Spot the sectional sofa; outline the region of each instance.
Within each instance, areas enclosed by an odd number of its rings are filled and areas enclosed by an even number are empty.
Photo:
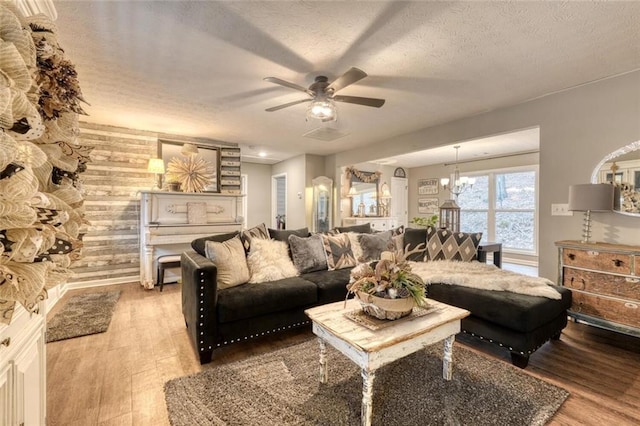
[[[215,350],[224,346],[308,325],[309,321],[303,311],[309,307],[344,300],[351,267],[343,265],[334,269],[330,265],[318,270],[305,270],[298,275],[266,282],[241,284],[225,288],[219,284],[219,263],[207,257],[207,245],[220,245],[240,237],[235,233],[214,236],[194,241],[192,245],[195,251],[184,252],[181,259],[182,275],[182,309],[189,334],[202,364],[209,363]],[[436,283],[427,286],[428,297],[469,310],[472,314],[461,322],[463,332],[504,347],[511,352],[512,362],[522,368],[526,367],[530,354],[550,339],[559,337],[567,322],[566,311],[571,304],[571,292],[563,287],[555,287],[563,297],[559,301],[547,298]],[[396,242],[411,249],[427,239],[427,229],[408,229],[396,238]],[[312,241],[307,229],[293,231],[269,231],[268,237],[284,241]],[[380,240],[383,235],[363,235],[372,233],[369,226],[336,229],[345,235],[356,233],[358,239],[370,241]],[[245,249],[251,244],[244,240]],[[418,253],[416,260],[423,260]],[[295,258],[296,253],[289,252]]]

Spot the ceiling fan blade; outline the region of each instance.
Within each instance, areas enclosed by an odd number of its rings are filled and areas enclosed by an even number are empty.
[[[341,76],[334,81],[327,87],[327,91],[334,93],[366,77],[367,75],[363,70],[353,67],[346,72]]]
[[[350,96],[346,96],[336,95],[332,99],[336,101],[361,105],[379,108],[384,105],[385,101],[384,99],[370,98]]]
[[[306,99],[302,100],[299,100],[291,102],[277,106],[266,109],[265,110],[265,111],[270,112],[272,112],[285,108],[298,104],[306,102],[309,102],[313,99]]]
[[[301,86],[281,79],[274,77],[267,77],[262,80],[266,81],[297,90],[304,92],[312,96],[315,94],[309,90],[308,89]]]

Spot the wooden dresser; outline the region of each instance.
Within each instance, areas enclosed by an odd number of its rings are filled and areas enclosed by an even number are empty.
[[[640,337],[640,246],[633,246],[602,243],[582,243],[578,241],[559,241],[555,243],[559,250],[559,283],[571,289],[573,294],[573,302],[569,315],[579,321],[618,332]]]

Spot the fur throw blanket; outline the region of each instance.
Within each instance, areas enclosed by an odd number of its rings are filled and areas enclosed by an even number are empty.
[[[451,284],[487,290],[500,291],[507,291],[520,294],[544,297],[557,300],[561,299],[560,293],[550,286],[553,282],[544,278],[534,277],[503,270],[493,265],[476,262],[466,262],[442,260],[443,261],[410,262],[412,272],[421,277],[427,285],[433,283]]]

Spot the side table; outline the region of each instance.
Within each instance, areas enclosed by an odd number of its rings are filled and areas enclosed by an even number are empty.
[[[502,261],[502,243],[490,242],[485,243],[481,243],[478,248],[477,258],[479,262],[486,263],[487,253],[493,253],[493,264],[501,269]]]

